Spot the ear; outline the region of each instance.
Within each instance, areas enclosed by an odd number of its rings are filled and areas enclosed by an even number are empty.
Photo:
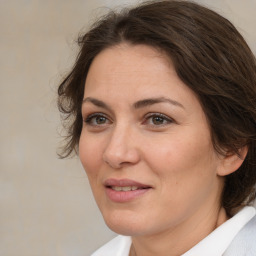
[[[236,171],[242,164],[248,152],[248,148],[249,147],[245,146],[239,150],[239,154],[227,152],[225,156],[222,157],[221,162],[217,171],[217,174],[220,176],[225,176],[230,174]]]

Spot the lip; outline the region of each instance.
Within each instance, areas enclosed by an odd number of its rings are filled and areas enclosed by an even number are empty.
[[[109,199],[114,202],[121,203],[132,201],[142,196],[146,193],[150,191],[152,188],[152,186],[128,179],[119,179],[121,180],[115,179],[107,179],[104,183],[106,194]],[[125,191],[117,191],[111,188],[115,186],[118,187],[130,187],[135,186],[139,188],[135,190]]]
[[[129,186],[136,186],[142,188],[152,187],[150,185],[144,184],[141,183],[133,180],[127,179],[107,179],[104,183],[104,185],[108,187],[113,186],[118,186],[122,187]]]

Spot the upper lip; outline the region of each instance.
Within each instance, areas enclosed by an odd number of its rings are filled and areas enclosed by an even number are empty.
[[[124,187],[135,186],[139,188],[151,188],[151,186],[146,184],[142,184],[142,183],[132,180],[128,179],[114,179],[110,178],[112,179],[107,179],[104,183],[105,186],[107,187],[111,187],[115,186],[120,187]]]

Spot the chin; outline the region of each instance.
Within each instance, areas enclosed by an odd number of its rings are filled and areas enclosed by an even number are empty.
[[[118,212],[118,211],[114,213],[104,214],[103,213],[103,217],[107,226],[115,233],[127,236],[138,236],[144,234],[146,230],[144,229],[149,225],[146,225],[145,221],[145,217],[143,221],[136,213],[136,217],[134,213],[128,212]]]

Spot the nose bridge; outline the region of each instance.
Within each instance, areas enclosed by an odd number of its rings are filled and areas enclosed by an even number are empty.
[[[127,163],[133,164],[137,162],[139,158],[138,150],[136,146],[136,141],[135,137],[136,137],[134,129],[129,125],[125,123],[120,123],[122,124],[117,124],[113,129],[107,145],[105,149],[103,157],[105,162],[106,162],[110,165],[115,168],[120,168],[124,163],[129,164]]]

